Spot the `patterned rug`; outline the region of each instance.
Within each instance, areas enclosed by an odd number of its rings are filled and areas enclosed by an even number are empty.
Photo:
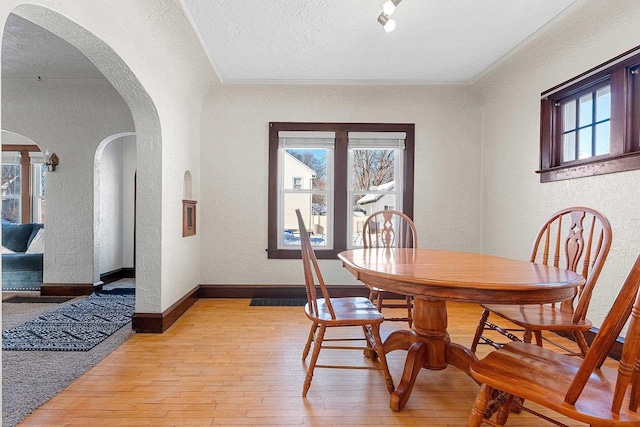
[[[90,350],[116,331],[131,321],[134,310],[135,295],[101,293],[95,293],[84,299],[67,305],[40,316],[19,326],[3,331],[2,336],[2,350],[38,350],[61,351],[86,351]]]

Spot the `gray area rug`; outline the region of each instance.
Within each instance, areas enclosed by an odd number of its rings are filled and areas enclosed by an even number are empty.
[[[24,350],[77,351],[88,351],[129,322],[134,311],[135,295],[124,295],[95,293],[84,299],[71,303],[48,313],[43,314],[21,325],[2,331],[2,350]]]
[[[2,426],[15,426],[33,411],[64,389],[107,356],[134,334],[129,323],[128,326],[121,328],[89,351],[2,351],[2,385],[3,391]],[[12,328],[32,319],[68,304],[80,301],[87,297],[79,297],[63,304],[49,303],[2,304],[2,321],[3,329]],[[37,295],[37,293],[23,292],[3,292],[3,300],[14,295]]]

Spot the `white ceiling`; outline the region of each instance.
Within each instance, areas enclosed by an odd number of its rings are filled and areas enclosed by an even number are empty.
[[[208,52],[210,59],[223,83],[251,82],[368,83],[454,83],[470,81],[535,33],[576,0],[402,0],[392,17],[398,23],[395,31],[387,34],[377,20],[385,0],[182,0]]]
[[[458,83],[471,81],[537,32],[578,0],[402,0],[392,17],[398,22],[396,30],[387,34],[377,20],[385,0],[181,0],[208,53],[212,64],[223,83],[360,83],[383,84],[408,83]],[[2,48],[2,78],[104,78],[88,59],[74,47],[40,27],[12,14],[7,21]]]

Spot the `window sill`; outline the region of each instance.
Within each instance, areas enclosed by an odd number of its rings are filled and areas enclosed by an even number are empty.
[[[604,174],[640,169],[640,151],[619,156],[577,164],[557,167],[536,171],[540,176],[540,182],[543,183]]]

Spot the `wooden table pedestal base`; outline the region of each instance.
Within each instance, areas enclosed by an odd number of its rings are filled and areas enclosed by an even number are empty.
[[[413,326],[411,331],[402,330],[393,332],[384,342],[385,353],[397,350],[404,350],[408,351],[401,382],[391,394],[390,405],[392,410],[399,411],[404,407],[411,394],[417,376],[421,369],[440,370],[452,365],[469,374],[469,367],[477,358],[470,350],[458,344],[451,343],[447,330],[447,311],[445,302],[420,298],[414,298]]]

